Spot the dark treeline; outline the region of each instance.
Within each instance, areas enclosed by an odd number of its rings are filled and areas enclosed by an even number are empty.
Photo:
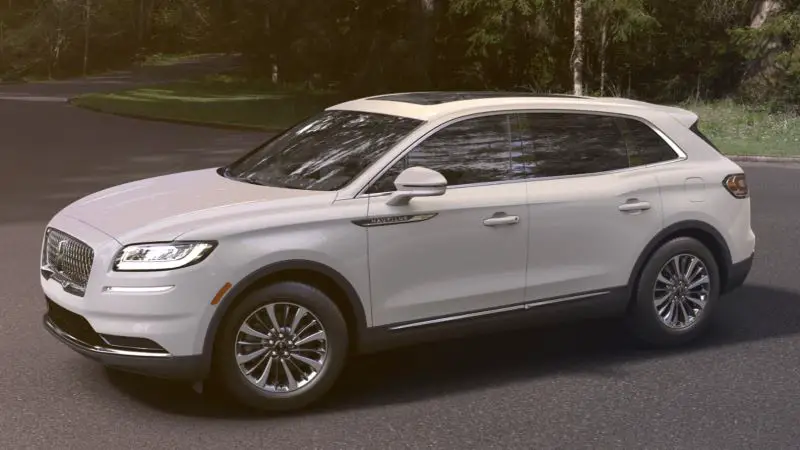
[[[281,83],[304,83],[312,87],[333,87],[354,94],[415,89],[522,89],[539,91],[572,92],[577,61],[583,93],[632,96],[660,101],[738,95],[748,100],[797,105],[800,101],[800,0],[0,0],[0,76],[10,79],[31,75],[61,77],[126,66],[153,53],[236,52],[246,55],[250,76],[276,79]],[[576,6],[581,5],[580,29],[575,29]]]

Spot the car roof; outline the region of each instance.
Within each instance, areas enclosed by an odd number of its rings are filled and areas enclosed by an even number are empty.
[[[620,97],[593,97],[562,94],[541,94],[526,92],[482,91],[428,91],[385,94],[357,99],[331,106],[327,110],[347,110],[385,114],[411,118],[424,121],[430,121],[445,116],[461,113],[467,114],[482,110],[488,111],[505,108],[564,109],[576,111],[605,111],[616,112],[638,116],[646,116],[648,112],[660,112],[669,114],[687,127],[695,123],[698,118],[695,113],[678,107],[661,105]]]

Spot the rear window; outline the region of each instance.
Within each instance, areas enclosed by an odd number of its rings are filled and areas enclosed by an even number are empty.
[[[689,129],[696,135],[702,139],[719,153],[722,153],[718,147],[698,128],[699,124],[699,119]]]

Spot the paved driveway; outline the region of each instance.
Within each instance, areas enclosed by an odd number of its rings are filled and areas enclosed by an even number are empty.
[[[79,110],[62,103],[0,100],[2,174],[0,224],[0,401],[0,442],[8,449],[172,448],[177,449],[234,448],[284,449],[303,448],[483,448],[796,448],[800,440],[800,275],[800,169],[748,164],[753,189],[754,219],[759,251],[752,275],[743,289],[727,298],[711,335],[692,349],[676,352],[645,352],[637,349],[610,323],[577,324],[561,328],[517,332],[395,351],[358,360],[350,367],[328,401],[315,410],[287,417],[253,416],[230,406],[218,405],[194,393],[188,385],[110,374],[54,341],[40,326],[43,305],[37,279],[38,249],[45,221],[59,208],[78,197],[107,186],[147,176],[222,164],[262,139],[263,135],[131,120]]]

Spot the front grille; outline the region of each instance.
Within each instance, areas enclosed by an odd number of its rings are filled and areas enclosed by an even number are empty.
[[[51,321],[59,328],[69,335],[89,345],[98,346],[102,345],[103,343],[100,337],[85,318],[64,308],[47,298],[46,297],[47,307],[47,314]]]
[[[45,235],[45,243],[42,258],[42,265],[52,272],[52,277],[64,285],[72,285],[80,291],[84,291],[88,282],[93,262],[94,252],[87,244],[68,234],[53,228],[47,228]]]

